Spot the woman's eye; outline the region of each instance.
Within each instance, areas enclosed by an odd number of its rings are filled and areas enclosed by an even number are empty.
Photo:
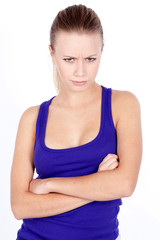
[[[74,59],[72,58],[67,58],[63,60],[67,61],[65,62],[74,62],[72,60]]]
[[[69,62],[73,62],[74,60],[74,58],[66,58],[62,60],[65,60],[63,61]],[[88,63],[89,62],[92,62],[96,60],[96,58],[87,58]]]
[[[95,58],[88,58],[88,61],[91,62],[95,61],[97,59]]]

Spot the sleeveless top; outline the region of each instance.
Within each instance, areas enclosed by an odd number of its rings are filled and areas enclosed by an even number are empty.
[[[61,149],[52,149],[46,146],[44,140],[49,106],[52,100],[55,96],[49,100],[42,103],[40,106],[36,124],[36,134],[33,159],[38,176],[37,178],[64,177],[70,177],[86,175],[94,173],[98,171],[98,167],[106,155],[110,153],[117,154],[117,137],[113,122],[111,108],[111,89],[100,85],[102,87],[101,110],[101,122],[99,131],[97,135],[92,141],[76,147]],[[38,218],[29,218],[23,219],[23,222],[17,234],[17,240],[38,240],[42,239],[49,240],[94,240],[92,239],[101,240],[115,240],[119,234],[119,222],[117,217],[122,203],[121,198],[108,201],[94,201],[87,204],[66,212],[48,217]]]

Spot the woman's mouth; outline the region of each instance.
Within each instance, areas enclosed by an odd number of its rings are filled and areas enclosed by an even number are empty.
[[[87,81],[72,81],[74,85],[80,86],[85,84]]]

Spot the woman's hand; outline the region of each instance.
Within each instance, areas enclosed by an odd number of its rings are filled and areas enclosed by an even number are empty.
[[[118,156],[115,154],[111,154],[111,153],[107,155],[100,164],[98,169],[98,173],[99,171],[112,170],[118,167],[119,163],[118,162]]]
[[[48,186],[47,182],[48,184],[48,179],[32,179],[29,186],[29,191],[36,194],[46,194],[50,193],[50,189],[49,191]]]
[[[51,179],[52,180],[52,189],[53,187],[53,177],[52,179],[45,178],[47,179],[32,179],[29,186],[29,191],[36,194],[47,194],[51,192],[50,185],[49,183]],[[118,162],[118,156],[114,154],[108,154],[103,160],[100,164],[98,168],[98,173],[99,171],[112,170],[118,167],[119,163]],[[52,191],[53,193],[53,188]]]

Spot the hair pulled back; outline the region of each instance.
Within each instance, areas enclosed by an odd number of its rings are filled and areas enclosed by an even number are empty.
[[[88,8],[84,5],[80,4],[78,5],[73,5],[68,7],[63,10],[59,11],[53,22],[51,26],[50,33],[50,46],[51,46],[54,53],[55,49],[56,39],[56,34],[60,31],[62,31],[73,32],[73,31],[81,33],[98,33],[100,34],[102,38],[102,43],[103,41],[103,30],[100,19],[99,18],[95,11],[90,8]],[[60,87],[60,78],[57,69],[55,69],[54,84],[55,82],[56,91],[59,91]]]

